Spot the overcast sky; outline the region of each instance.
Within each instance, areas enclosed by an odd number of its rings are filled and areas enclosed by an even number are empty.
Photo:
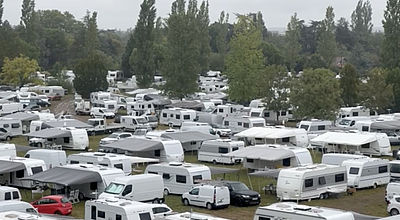
[[[210,8],[209,7],[211,23],[217,20],[221,11],[229,12],[232,23],[235,18],[234,13],[238,13],[242,14],[247,13],[261,11],[263,15],[267,28],[279,28],[286,27],[291,15],[297,12],[299,18],[307,22],[311,20],[320,20],[324,18],[326,7],[330,5],[334,7],[335,20],[344,17],[349,20],[352,12],[355,8],[358,0],[209,0]],[[36,10],[41,9],[56,9],[62,11],[68,11],[74,15],[77,19],[81,19],[86,14],[86,10],[94,11],[98,11],[98,26],[102,29],[119,29],[124,30],[134,27],[139,13],[142,0],[36,0]],[[21,16],[21,8],[22,0],[4,0],[4,11],[3,20],[8,20],[12,24],[18,24]],[[370,0],[373,10],[373,14],[372,21],[375,28],[382,26],[383,12],[386,6],[386,0]],[[172,0],[156,0],[157,16],[167,17],[170,11]]]

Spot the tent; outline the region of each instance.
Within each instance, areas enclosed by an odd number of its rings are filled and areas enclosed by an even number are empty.
[[[103,146],[106,148],[110,148],[122,150],[132,152],[138,152],[154,150],[158,150],[163,149],[163,145],[161,141],[157,141],[145,138],[129,138],[121,140],[120,140]]]

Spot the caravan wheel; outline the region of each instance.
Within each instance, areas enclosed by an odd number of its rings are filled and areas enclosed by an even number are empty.
[[[376,189],[378,185],[376,184],[378,183],[374,183],[373,188],[374,189]]]
[[[169,193],[168,189],[164,189],[164,196],[167,196]]]
[[[325,195],[325,193],[321,193],[323,194],[320,194],[319,199],[322,199],[320,200],[327,198]]]
[[[390,210],[390,215],[392,216],[400,214],[399,213],[399,212],[396,208],[392,208],[394,209]]]

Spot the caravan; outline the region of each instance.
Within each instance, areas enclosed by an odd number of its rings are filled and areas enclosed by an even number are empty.
[[[214,140],[204,141],[201,145],[200,149],[198,151],[198,161],[213,162],[214,164],[218,163],[227,164],[231,164],[240,163],[242,160],[239,158],[235,158],[227,156],[225,155],[227,154],[243,148],[244,148],[244,142],[242,141],[233,141],[229,139],[217,139],[219,140]]]
[[[171,127],[175,126],[179,127],[181,126],[183,122],[190,121],[195,121],[196,117],[196,111],[187,109],[177,108],[171,108],[167,109],[163,109],[161,112],[160,117],[160,124],[165,125],[167,125]]]
[[[336,165],[341,166],[343,162],[343,161],[353,159],[368,158],[368,156],[354,154],[350,154],[332,153],[325,153],[327,154],[323,154],[321,163],[324,164],[332,165]]]
[[[339,112],[338,119],[341,119],[349,117],[360,117],[360,116],[364,117],[368,117],[376,114],[376,112],[372,111],[369,109],[363,106],[358,106],[354,107],[346,107],[340,108]]]
[[[1,127],[3,128],[9,132],[10,132],[11,136],[14,137],[20,135],[22,135],[22,124],[21,120],[17,119],[6,118],[2,117],[1,119],[0,117],[0,129]]]
[[[153,164],[146,167],[145,173],[153,174],[157,174],[162,176],[164,183],[164,195],[173,194],[182,194],[189,191],[190,189],[202,180],[211,180],[211,173],[209,167],[204,165],[187,163],[171,162],[172,163]]]
[[[231,129],[233,133],[237,133],[245,130],[250,128],[259,127],[264,127],[266,126],[264,118],[235,115],[236,116],[229,116],[223,119],[223,126],[224,126]]]
[[[298,128],[306,130],[309,137],[309,139],[311,139],[330,130],[333,126],[333,122],[331,121],[327,121],[315,119],[313,119],[309,121],[301,121],[298,126]]]
[[[66,156],[66,152],[62,150],[39,149],[38,149],[32,149],[34,150],[30,150],[25,154],[24,158],[29,158],[42,160],[45,162],[47,169],[50,169],[57,166],[61,166],[66,164],[67,162]]]
[[[385,159],[373,158],[361,158],[357,159],[352,159],[343,161],[342,166],[345,166],[347,170],[348,182],[348,186],[358,188],[363,188],[372,187],[376,188],[377,186],[382,185],[389,183],[390,179],[389,166],[389,161]]]
[[[130,157],[123,155],[107,153],[95,152],[85,152],[77,154],[72,154],[68,156],[68,163],[71,164],[88,164],[99,165],[107,167],[112,167],[117,168],[123,170],[126,175],[130,175],[132,170],[132,166]]]
[[[24,110],[23,109],[23,104],[15,102],[9,102],[1,103],[0,101],[0,116],[2,116],[10,114]]]
[[[279,173],[277,184],[277,197],[282,200],[304,200],[316,198],[323,199],[329,197],[329,193],[342,193],[347,191],[347,182],[346,167],[342,166],[338,166],[321,164],[314,164],[306,166],[292,168],[282,169]]]

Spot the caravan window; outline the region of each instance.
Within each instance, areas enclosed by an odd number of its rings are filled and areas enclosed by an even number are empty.
[[[353,167],[351,167],[349,171],[349,174],[358,175],[359,171],[359,168]]]
[[[16,171],[16,178],[23,178],[24,176],[24,170],[20,170]]]
[[[312,187],[313,185],[313,179],[306,179],[305,182],[305,187],[307,188],[308,187]]]
[[[176,119],[180,119],[180,115],[177,114],[176,117]]]
[[[102,211],[99,210],[97,214],[99,218],[105,218],[105,213],[106,212]]]
[[[282,165],[287,167],[291,165],[290,160],[290,158],[287,158],[282,160]]]
[[[370,143],[365,144],[361,145],[361,148],[370,148]]]
[[[123,169],[123,164],[121,163],[119,164],[114,164],[114,167],[119,169]]]
[[[167,113],[163,113],[162,116],[162,117],[166,118],[167,117]]]
[[[238,150],[240,148],[236,147],[233,147],[232,150],[232,152]]]
[[[71,159],[70,164],[79,164],[79,161],[76,161],[72,160]]]
[[[249,163],[254,163],[254,159],[246,158],[246,162]]]
[[[39,173],[43,171],[42,167],[38,166],[40,167],[32,167],[31,169],[33,174]]]
[[[248,128],[249,128],[249,123],[245,123],[244,122],[243,127]]]
[[[193,183],[198,183],[201,179],[202,181],[202,175],[196,175],[194,176],[193,177]]]
[[[367,126],[362,126],[362,131],[367,131],[368,132],[369,131],[369,127]]]
[[[321,185],[325,185],[326,184],[326,180],[325,177],[319,177],[318,180],[318,184]]]
[[[71,138],[67,137],[62,138],[64,139],[64,143],[70,143],[70,139]]]
[[[387,173],[388,171],[388,167],[386,166],[380,166],[378,169],[379,173]]]
[[[325,125],[320,125],[316,128],[319,130],[325,130]]]
[[[6,192],[5,195],[4,199],[5,197],[5,200],[11,200],[11,192]]]
[[[97,186],[97,182],[91,182],[90,185],[90,190],[94,191],[98,189]]]
[[[281,116],[286,116],[286,111],[282,111],[281,114]]]
[[[19,128],[20,126],[20,124],[16,123],[11,124],[11,127],[14,128]]]
[[[156,157],[160,157],[161,153],[161,151],[159,150],[155,150],[154,153],[155,158]]]
[[[270,118],[270,112],[264,112],[264,117],[268,118],[269,116]]]
[[[224,126],[229,126],[229,121],[225,121],[224,124]]]
[[[238,122],[238,126],[242,126],[242,122]]]
[[[335,177],[335,182],[340,182],[344,181],[345,177],[344,178],[344,173],[340,173],[342,174],[336,174]]]
[[[146,212],[147,213],[140,213],[139,215],[139,219],[142,220],[151,220],[151,216],[150,213]]]
[[[183,118],[185,120],[190,120],[190,115],[184,115]]]
[[[96,212],[96,206],[91,206],[91,218],[92,220],[96,220],[96,214],[97,210]]]
[[[352,116],[358,116],[360,114],[358,112],[354,112],[353,111]]]
[[[284,137],[286,138],[282,138],[282,142],[284,143],[288,143],[290,140],[290,138],[288,137]]]
[[[223,153],[224,154],[229,152],[228,148],[224,147],[220,147],[218,148],[219,152],[219,153]]]
[[[217,110],[219,111],[217,112],[223,113],[225,111],[221,108]]]
[[[186,183],[186,176],[178,175],[176,175],[176,182],[179,183]]]
[[[3,128],[8,128],[9,126],[9,124],[3,124]]]
[[[114,219],[118,220],[122,220],[122,216],[118,214],[116,214],[116,218]]]

